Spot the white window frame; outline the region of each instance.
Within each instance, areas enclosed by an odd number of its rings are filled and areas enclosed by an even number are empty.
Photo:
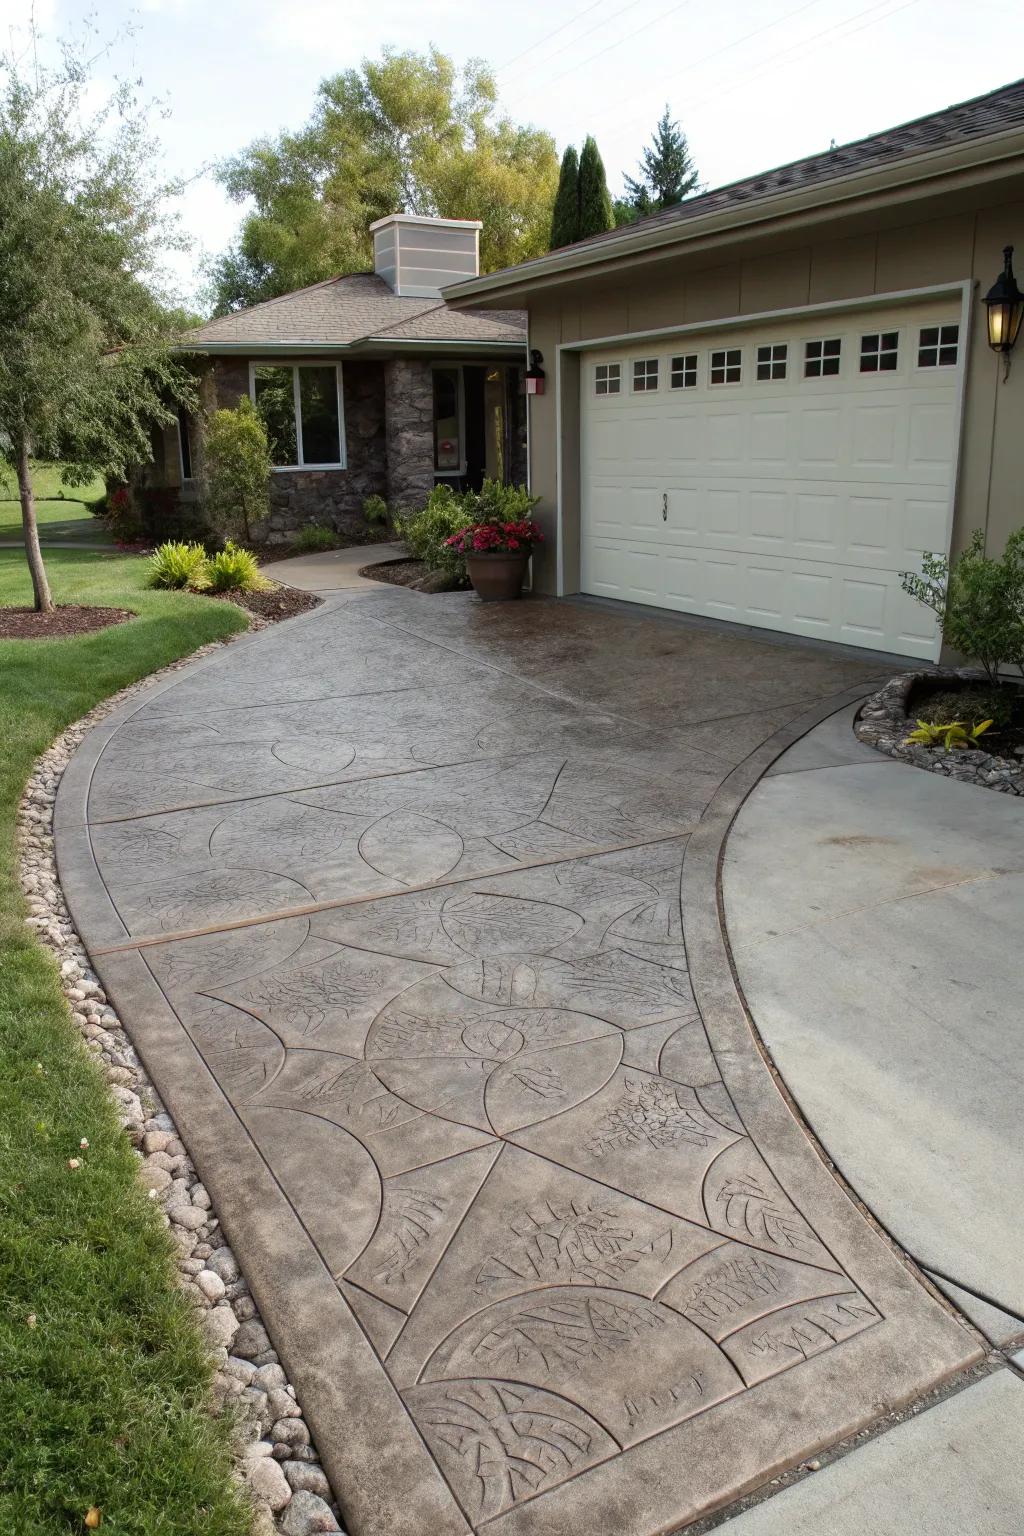
[[[904,339],[899,327],[894,331],[888,331],[880,328],[873,332],[858,332],[857,372],[859,376],[878,376],[884,374],[898,374],[901,370],[901,362],[904,350]],[[877,334],[879,342],[878,351],[866,353],[863,348],[866,337]],[[882,347],[885,336],[896,335],[896,349]],[[876,358],[877,367],[867,369],[863,367],[864,358],[872,356]],[[895,355],[895,365],[890,368],[882,368],[882,358]]]
[[[802,364],[803,368],[801,377],[805,380],[818,381],[828,378],[836,378],[841,375],[844,352],[844,337],[840,335],[825,335],[804,339]],[[839,352],[826,355],[823,348],[829,343],[838,343]],[[834,371],[824,372],[825,361],[836,361],[837,366]],[[817,357],[809,357],[808,348],[812,346],[817,346],[822,349]],[[811,361],[818,363],[820,371],[808,373],[808,365]]]
[[[434,479],[459,478],[467,473],[464,371],[464,364],[443,363],[445,362],[431,362],[431,397],[432,403],[431,422],[432,444],[432,462],[436,456],[436,421],[433,408],[434,394],[433,373],[440,370],[457,372],[457,407],[460,455],[459,467],[447,469],[440,469],[433,465]]]
[[[669,359],[669,380],[670,390],[696,388],[699,383],[699,352],[673,354]]]
[[[184,432],[186,436],[188,431],[187,422],[188,413],[183,406],[178,405],[176,424],[177,429],[180,478],[182,486],[194,484],[194,465],[192,443],[189,436],[188,443],[189,459],[193,472],[190,476],[185,474],[185,460],[183,436],[182,416],[186,418]]]
[[[273,473],[301,473],[315,471],[347,469],[347,442],[346,437],[342,364],[328,360],[294,359],[260,357],[249,360],[249,396],[256,405],[256,369],[263,367],[292,368],[293,406],[295,417],[297,453],[298,462],[293,465],[273,466]],[[299,379],[299,368],[311,368],[334,367],[337,401],[340,460],[333,463],[308,463],[304,460]]]
[[[958,322],[932,322],[918,326],[917,341],[915,347],[915,368],[928,372],[941,369],[956,368],[960,360],[960,342],[961,328]],[[934,329],[937,333],[937,340],[935,344],[924,344],[922,340],[923,332]],[[952,347],[955,354],[953,362],[942,362],[939,358],[940,352]],[[922,351],[934,351],[936,355],[933,363],[922,363],[919,358]],[[955,342],[942,342],[942,331],[954,329],[957,333]]]
[[[755,343],[754,370],[754,383],[773,383],[786,381],[788,376],[789,354],[789,343],[785,341]],[[763,366],[769,369],[767,377],[760,377],[760,370]],[[775,369],[781,365],[782,373],[776,373]],[[762,351],[769,353],[766,358],[761,356]]]
[[[630,367],[631,393],[636,394],[647,394],[659,392],[661,381],[660,358],[656,356],[645,356],[631,360]],[[638,376],[636,371],[639,366],[645,370],[640,377],[643,381],[638,389]],[[651,364],[655,365],[653,374],[647,371]]]
[[[716,388],[741,387],[743,374],[743,347],[728,347],[714,348],[708,352],[708,388]],[[739,367],[739,377],[731,380],[726,377],[720,380],[714,380],[712,376],[716,366],[713,359],[720,354],[724,360],[721,366],[723,374],[727,374],[729,369]],[[734,353],[739,355],[739,363],[730,363],[729,356]]]
[[[594,364],[594,397],[603,399],[614,396],[621,396],[622,390],[622,373],[620,361]],[[605,379],[599,379],[597,371],[602,368],[606,369]],[[615,388],[610,388],[613,381],[611,373],[612,368],[616,370],[614,377]],[[601,382],[606,386],[603,390],[597,387]]]

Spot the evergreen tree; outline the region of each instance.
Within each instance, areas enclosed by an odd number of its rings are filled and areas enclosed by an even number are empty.
[[[579,237],[579,160],[574,146],[570,145],[565,151],[562,159],[558,185],[552,217],[549,249],[554,249],[574,243]]]
[[[579,164],[579,223],[577,239],[581,239],[610,230],[615,227],[615,223],[611,198],[607,186],[605,170],[596,142],[589,134],[584,143]]]
[[[626,201],[635,209],[637,218],[676,205],[699,188],[699,176],[690,154],[686,138],[677,123],[671,119],[668,105],[655,129],[650,146],[642,154],[639,179],[625,178]]]

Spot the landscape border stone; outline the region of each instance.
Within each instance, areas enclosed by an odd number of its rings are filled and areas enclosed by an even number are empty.
[[[1024,796],[1024,760],[999,756],[982,751],[947,751],[941,747],[929,747],[906,740],[916,722],[907,712],[908,701],[915,686],[922,681],[956,684],[986,682],[984,675],[972,668],[931,668],[896,675],[864,703],[854,727],[857,738],[863,743],[888,756],[960,781],[972,783],[1002,793]]]

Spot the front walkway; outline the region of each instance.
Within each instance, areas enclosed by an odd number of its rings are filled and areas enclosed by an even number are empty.
[[[296,556],[264,564],[262,568],[265,575],[275,580],[311,593],[322,595],[368,588],[379,590],[379,583],[358,574],[364,565],[400,558],[407,552],[403,543],[387,543],[353,546],[317,553]]]
[[[824,715],[870,690],[878,661],[545,600],[484,607],[473,598],[360,587],[160,684],[94,730],[66,774],[58,806],[58,852],[65,892],[103,981],[190,1149],[301,1401],[353,1535],[649,1536],[706,1513],[981,1358],[982,1343],[922,1287],[838,1187],[792,1117],[754,1045],[730,970],[718,908],[718,861],[731,818],[772,760]]]

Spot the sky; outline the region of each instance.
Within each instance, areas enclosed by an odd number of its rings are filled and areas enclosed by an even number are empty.
[[[91,15],[104,39],[134,28],[133,34],[115,45],[103,67],[111,76],[141,77],[147,93],[165,102],[170,115],[158,125],[169,174],[191,178],[180,209],[193,249],[174,258],[174,274],[182,299],[196,301],[202,261],[228,245],[245,210],[228,199],[209,169],[215,160],[239,151],[256,137],[299,127],[310,114],[318,81],[391,47],[423,51],[432,43],[459,63],[474,55],[495,68],[504,112],[550,131],[561,149],[593,132],[602,151],[613,196],[636,161],[666,103],[685,132],[702,181],[710,188],[871,133],[1000,86],[1024,71],[1018,49],[997,44],[1019,36],[1019,0],[751,0],[476,0],[243,0],[34,0],[37,24],[46,38],[65,36]],[[0,0],[0,52],[23,32],[32,0]]]

